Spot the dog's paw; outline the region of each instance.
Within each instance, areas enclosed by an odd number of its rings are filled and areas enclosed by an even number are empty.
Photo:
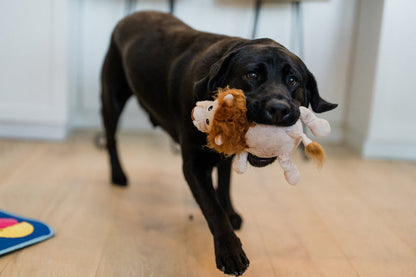
[[[240,229],[242,224],[242,220],[241,216],[237,213],[236,212],[232,212],[228,214],[228,216],[229,220],[234,230],[238,230]]]
[[[215,240],[215,251],[217,268],[227,274],[238,276],[242,275],[249,266],[249,261],[244,252],[240,241],[238,237],[233,234]]]
[[[126,175],[121,171],[116,171],[118,172],[112,172],[112,174],[111,178],[112,184],[119,186],[127,186],[128,182]]]

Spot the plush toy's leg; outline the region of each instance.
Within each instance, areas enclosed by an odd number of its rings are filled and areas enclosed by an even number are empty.
[[[312,140],[309,138],[304,134],[301,135],[302,142],[305,147],[311,143],[312,143]]]
[[[122,66],[120,56],[113,42],[112,42],[108,51],[103,65],[101,77],[101,86],[102,118],[105,130],[106,138],[106,144],[109,156],[111,168],[111,180],[113,184],[123,186],[127,185],[127,179],[120,164],[117,149],[115,135],[119,118],[126,102],[132,94],[127,83]]]
[[[298,170],[296,166],[290,159],[290,158],[289,154],[286,154],[278,156],[279,162],[284,172],[285,177],[289,184],[294,185],[299,181],[300,177],[299,171]]]
[[[248,152],[243,152],[239,154],[237,154],[235,155],[233,163],[233,168],[237,173],[241,174],[245,172],[247,168],[247,164]]]
[[[303,123],[307,125],[307,126],[312,132],[314,136],[320,137],[324,137],[328,136],[331,130],[329,123],[327,120],[320,118],[317,117],[312,111],[307,108],[303,107],[300,107],[301,114],[300,118]]]
[[[226,213],[234,230],[239,230],[242,223],[242,219],[240,215],[234,210],[230,196],[230,187],[231,171],[232,157],[220,163],[217,167],[218,173],[218,186],[216,190],[218,199]]]

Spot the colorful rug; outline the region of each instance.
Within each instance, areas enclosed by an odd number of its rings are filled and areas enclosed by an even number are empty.
[[[54,235],[54,230],[49,226],[39,221],[22,217],[0,210],[0,255],[2,255],[33,244],[40,242],[49,238]]]

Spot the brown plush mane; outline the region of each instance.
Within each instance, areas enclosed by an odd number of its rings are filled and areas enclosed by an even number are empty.
[[[247,110],[246,105],[246,99],[242,90],[234,89],[229,89],[228,87],[225,89],[219,89],[217,97],[218,105],[211,123],[210,124],[210,130],[207,137],[208,147],[213,149],[228,156],[239,153],[245,150],[247,147],[245,140],[245,135],[250,125],[247,119],[246,114]],[[234,97],[232,104],[228,105],[223,98],[228,94],[232,94]],[[222,144],[220,145],[215,144],[215,137],[221,134],[222,140]]]

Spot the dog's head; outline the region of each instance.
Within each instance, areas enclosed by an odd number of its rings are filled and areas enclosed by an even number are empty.
[[[197,99],[210,99],[217,88],[229,86],[233,88],[242,89],[245,93],[247,100],[247,118],[251,121],[258,123],[280,126],[292,126],[300,117],[299,106],[311,106],[314,112],[320,113],[334,109],[338,105],[327,102],[320,97],[315,78],[299,58],[281,45],[269,39],[258,39],[239,44],[231,49],[212,65],[208,75],[195,83],[194,88]]]

